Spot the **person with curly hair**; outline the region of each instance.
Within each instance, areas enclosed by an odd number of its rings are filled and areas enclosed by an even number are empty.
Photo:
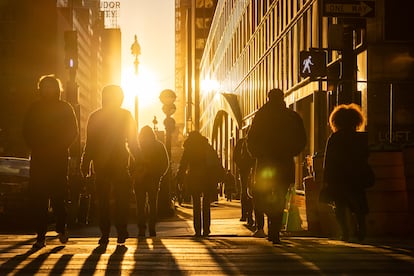
[[[369,151],[367,133],[363,131],[365,124],[365,119],[362,112],[357,104],[352,103],[350,104],[343,104],[334,108],[329,117],[329,123],[333,132],[328,139],[326,146],[324,160],[324,180],[331,196],[335,207],[335,214],[342,233],[341,240],[348,241],[350,237],[349,228],[347,217],[347,210],[349,209],[356,219],[356,233],[358,240],[362,241],[365,237],[366,233],[366,227],[365,218],[368,212],[368,207],[366,195],[366,187],[372,185],[367,181],[366,172],[370,170],[368,162]]]

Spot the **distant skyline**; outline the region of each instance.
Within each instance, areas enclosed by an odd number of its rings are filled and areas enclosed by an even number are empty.
[[[139,129],[146,125],[152,126],[153,115],[157,116],[159,129],[165,129],[162,123],[165,117],[161,109],[161,104],[158,98],[160,92],[164,89],[175,89],[174,85],[175,79],[174,74],[175,46],[174,42],[175,22],[174,16],[175,12],[175,0],[121,0],[120,15],[119,23],[122,36],[122,69],[124,89],[126,96],[124,106],[133,112],[133,89],[136,85],[131,84],[134,70],[134,57],[131,53],[130,47],[134,41],[134,35],[136,34],[141,47],[141,51],[138,77],[141,83],[138,86],[140,102],[139,123]]]

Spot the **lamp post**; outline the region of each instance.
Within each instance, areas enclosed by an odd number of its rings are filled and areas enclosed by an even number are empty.
[[[137,39],[137,35],[134,35],[134,41],[132,45],[131,46],[131,54],[134,55],[135,58],[134,63],[135,70],[135,74],[138,78],[138,69],[139,61],[138,57],[141,53],[141,49],[140,44],[139,44]],[[134,107],[135,117],[137,129],[139,132],[139,117],[138,119],[139,112],[138,93],[136,93],[134,101]]]

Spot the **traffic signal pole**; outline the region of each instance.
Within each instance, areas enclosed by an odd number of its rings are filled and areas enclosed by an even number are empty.
[[[171,163],[172,165],[171,147],[172,133],[175,129],[175,120],[171,116],[176,112],[176,107],[174,103],[176,98],[175,92],[169,89],[164,89],[160,94],[159,98],[163,105],[162,110],[166,116],[164,123],[166,134],[165,144],[169,159],[169,168],[166,175],[164,177],[159,194],[159,200],[158,211],[161,216],[170,216],[174,214],[174,209],[172,209],[172,204],[165,204],[171,202],[172,200],[171,192],[172,188],[172,178]]]

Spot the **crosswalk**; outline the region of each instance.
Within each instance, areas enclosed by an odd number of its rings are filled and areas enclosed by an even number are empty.
[[[281,245],[273,245],[265,239],[246,237],[236,237],[214,236],[206,238],[181,237],[129,238],[124,246],[116,246],[116,238],[111,238],[109,244],[105,249],[97,246],[98,237],[73,238],[65,245],[60,244],[52,232],[47,238],[47,246],[39,251],[31,251],[34,235],[0,235],[0,275],[144,275],[286,275],[365,275],[369,274],[382,275],[414,275],[414,241],[407,241],[390,244],[385,243],[377,244],[371,243],[363,244],[349,243],[323,238],[301,237],[284,237]]]

